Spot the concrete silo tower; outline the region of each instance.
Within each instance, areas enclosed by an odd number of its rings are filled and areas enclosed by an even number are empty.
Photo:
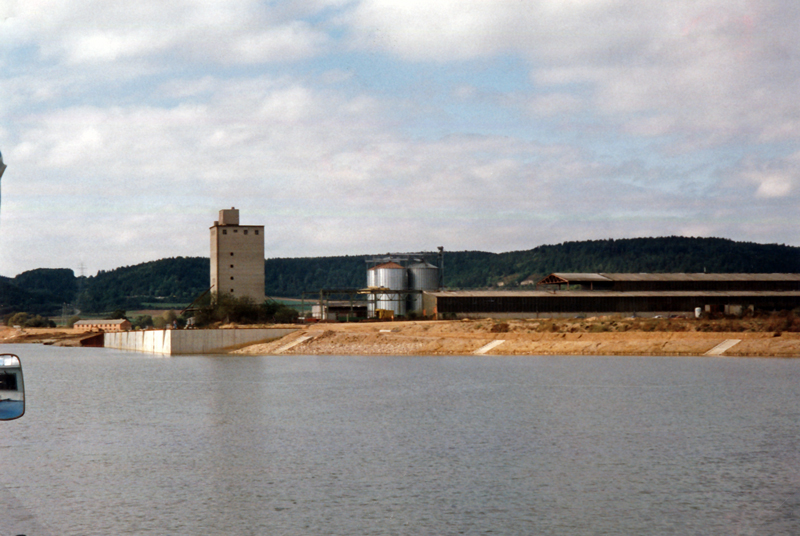
[[[213,293],[239,297],[248,296],[259,304],[265,300],[265,265],[264,226],[239,224],[239,211],[234,208],[227,210],[220,210],[218,219],[210,229],[211,249],[211,268],[210,281]]]

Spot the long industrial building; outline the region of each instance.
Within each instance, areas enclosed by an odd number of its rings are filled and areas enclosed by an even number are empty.
[[[749,309],[770,311],[800,308],[800,274],[572,274],[558,273],[549,275],[538,283],[539,290],[527,291],[452,291],[424,292],[423,307],[426,314],[441,318],[483,317],[487,316],[525,318],[615,314],[651,316],[677,314],[693,314],[698,307],[705,311],[716,311],[738,314]]]
[[[800,274],[788,274],[770,273],[766,274],[748,273],[721,274],[715,273],[553,273],[537,282],[537,288],[556,288],[561,289],[578,288],[582,290],[603,290],[627,292],[632,291],[729,291],[777,291],[800,290]]]

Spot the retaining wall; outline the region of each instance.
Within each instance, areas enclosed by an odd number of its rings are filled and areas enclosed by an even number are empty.
[[[123,350],[168,355],[205,354],[222,353],[245,346],[279,338],[297,330],[294,328],[266,328],[260,329],[177,330],[153,330],[104,333],[104,347]]]

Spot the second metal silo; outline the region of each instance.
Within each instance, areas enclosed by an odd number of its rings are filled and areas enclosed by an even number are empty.
[[[438,290],[439,282],[439,268],[427,262],[419,262],[408,266],[408,286],[409,290],[425,291],[433,291]],[[412,312],[423,313],[423,301],[421,293],[412,293],[409,298],[409,310]]]
[[[393,262],[388,262],[370,268],[367,272],[367,287],[380,287],[395,291],[395,293],[383,294],[377,294],[368,306],[368,310],[369,316],[376,316],[376,309],[392,310],[395,316],[405,316],[406,312],[405,293],[408,287],[408,274],[405,268],[398,264]]]

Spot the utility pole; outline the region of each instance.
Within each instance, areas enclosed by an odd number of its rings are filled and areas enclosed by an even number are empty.
[[[439,273],[439,288],[441,291],[444,287],[444,247],[439,245],[438,249]]]

